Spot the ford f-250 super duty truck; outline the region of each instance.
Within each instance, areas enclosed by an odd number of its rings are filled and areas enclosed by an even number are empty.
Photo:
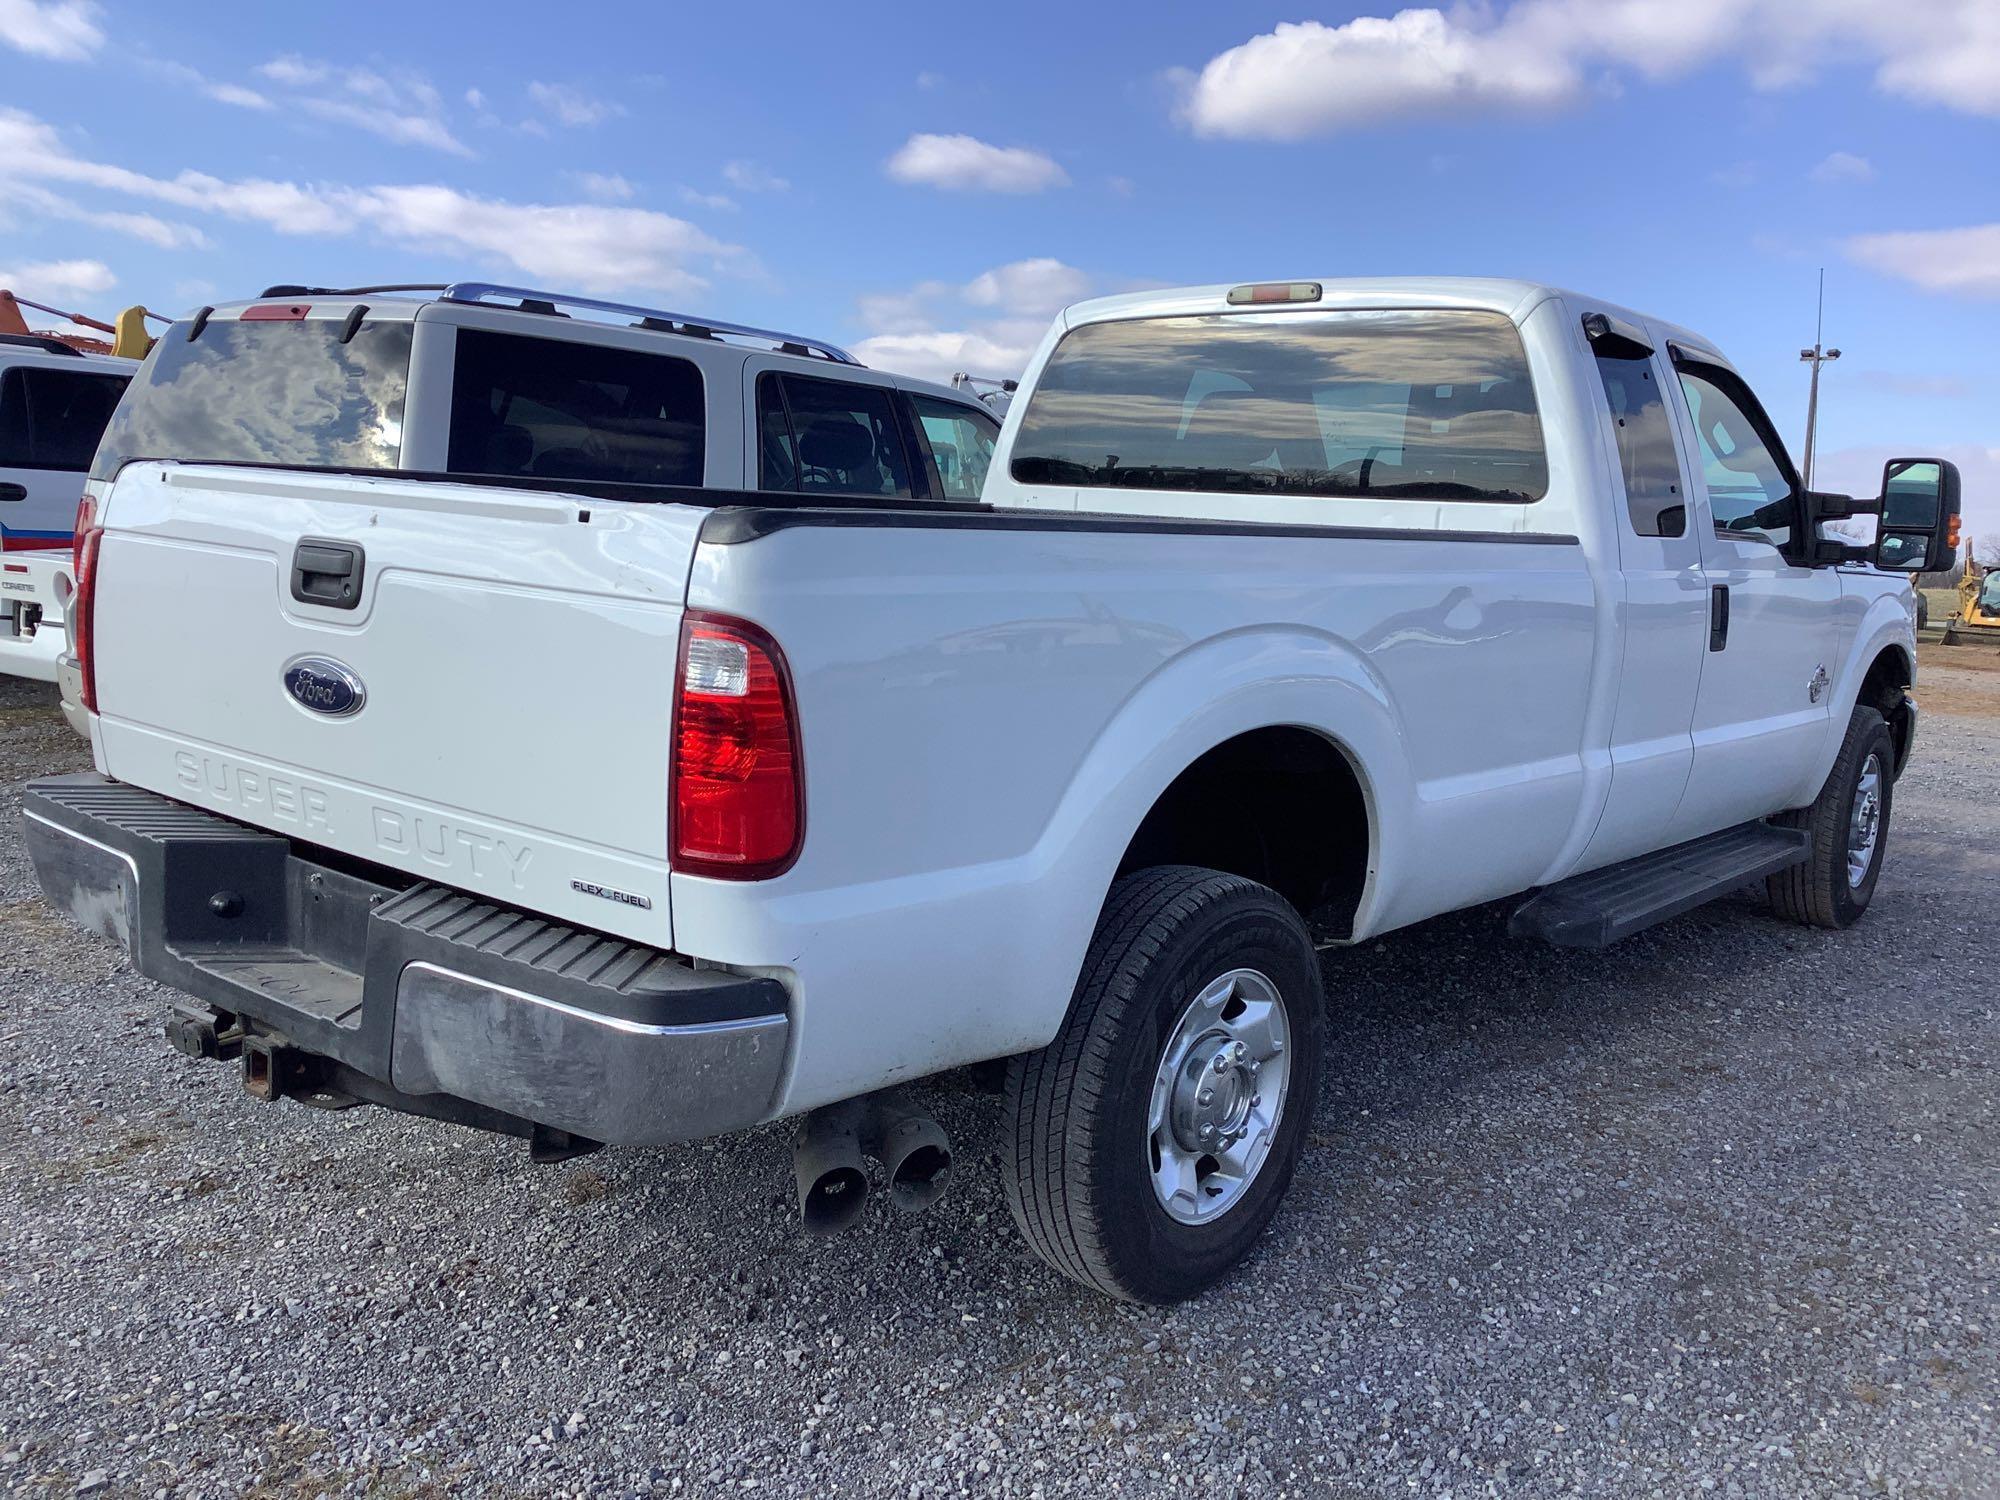
[[[1820,522],[1882,506],[1803,490],[1765,411],[1716,348],[1694,334],[1577,294],[1501,280],[1270,283],[1135,294],[1074,306],[1048,332],[1011,407],[979,502],[743,489],[756,450],[690,457],[704,409],[760,402],[757,375],[700,379],[707,329],[666,313],[602,335],[628,356],[609,374],[555,356],[513,394],[450,374],[500,322],[564,339],[546,298],[470,309],[445,296],[378,329],[368,313],[242,308],[194,377],[156,352],[99,450],[73,620],[98,774],[38,782],[24,799],[29,843],[48,897],[190,999],[168,1028],[187,1052],[240,1059],[253,1094],[382,1104],[529,1136],[540,1155],[690,1139],[796,1116],[802,1211],[819,1226],[852,1218],[876,1155],[899,1205],[927,1202],[949,1169],[949,1142],[894,1084],[1004,1058],[1003,1173],[1013,1214],[1032,1247],[1078,1281],[1124,1298],[1171,1301],[1206,1286],[1251,1248],[1287,1189],[1342,1016],[1315,951],[1518,893],[1517,934],[1591,947],[1756,881],[1781,917],[1844,928],[1868,907],[1916,722],[1910,573],[1950,554],[1958,478],[1936,459],[1891,464],[1896,523],[1870,549],[1822,538]],[[578,379],[596,403],[553,475],[439,476],[396,447],[418,412],[518,458],[545,448]],[[837,431],[778,392],[756,424],[790,463],[886,466],[894,431]],[[257,462],[303,427],[339,438],[316,462]],[[198,594],[203,623],[166,607]]]

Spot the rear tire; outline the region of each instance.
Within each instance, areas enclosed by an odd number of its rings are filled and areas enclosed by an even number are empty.
[[[1317,954],[1297,912],[1273,890],[1239,877],[1191,867],[1163,865],[1122,877],[1109,893],[1062,1029],[1045,1049],[1010,1062],[1005,1094],[1002,1165],[1009,1207],[1027,1243],[1050,1265],[1081,1284],[1123,1300],[1164,1305],[1194,1296],[1222,1276],[1255,1247],[1288,1188],[1320,1086],[1325,1022]]]
[[[1807,860],[1767,879],[1767,894],[1774,912],[1799,924],[1839,930],[1855,923],[1870,904],[1886,851],[1892,803],[1896,760],[1893,736],[1883,715],[1871,705],[1856,705],[1832,771],[1814,804],[1773,817],[1773,825],[1807,829],[1811,848]]]

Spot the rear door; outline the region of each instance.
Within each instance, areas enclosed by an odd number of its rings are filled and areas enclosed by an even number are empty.
[[[1692,729],[1707,638],[1708,591],[1700,540],[1691,521],[1689,483],[1671,406],[1672,370],[1647,331],[1607,313],[1586,314],[1582,325],[1604,397],[1604,427],[1616,491],[1612,499],[1623,593],[1619,688],[1611,735],[1612,783],[1603,813],[1579,868],[1594,868],[1661,847],[1683,798],[1695,756]]]

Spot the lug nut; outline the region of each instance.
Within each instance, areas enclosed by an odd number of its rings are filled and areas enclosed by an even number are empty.
[[[1204,1107],[1212,1104],[1214,1096],[1213,1090],[1204,1088],[1197,1094],[1197,1104]]]
[[[1217,1054],[1213,1063],[1213,1071],[1219,1075],[1227,1071],[1228,1060],[1223,1054]]]

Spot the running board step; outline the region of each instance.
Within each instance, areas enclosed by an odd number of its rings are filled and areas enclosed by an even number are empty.
[[[1573,948],[1602,948],[1647,927],[1691,910],[1723,894],[1803,862],[1810,852],[1807,831],[1753,822],[1572,878],[1541,889],[1515,911],[1509,922],[1509,934]]]

